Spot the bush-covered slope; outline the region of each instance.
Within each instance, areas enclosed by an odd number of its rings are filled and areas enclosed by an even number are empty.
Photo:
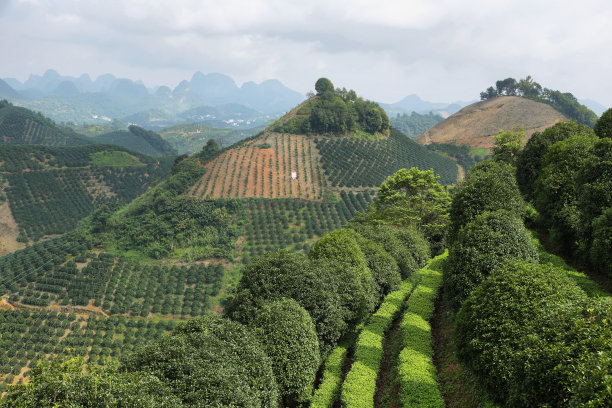
[[[51,120],[38,113],[25,108],[15,106],[5,100],[0,101],[0,144],[37,144],[51,146],[82,145],[90,143],[70,129],[61,127],[57,125]]]
[[[122,130],[108,133],[93,137],[92,140],[98,143],[119,145],[136,152],[152,156],[170,156],[177,155],[177,150],[159,135],[156,133],[133,125],[126,131]]]
[[[161,161],[142,155],[128,152],[123,149],[106,145],[89,145],[74,147],[59,147],[2,145],[0,149],[0,175],[9,183],[5,190],[12,212],[21,232],[19,241],[39,240],[44,235],[65,233],[76,227],[77,221],[87,216],[104,203],[124,203],[130,201],[147,190],[149,186],[165,177],[169,172],[172,162],[166,159]]]

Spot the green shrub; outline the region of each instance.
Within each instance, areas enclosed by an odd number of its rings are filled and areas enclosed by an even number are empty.
[[[367,266],[366,259],[358,244],[355,231],[348,229],[343,229],[330,232],[317,241],[308,253],[311,259],[323,261],[326,268],[339,277],[339,284],[345,287],[340,289],[340,296],[349,295],[350,299],[345,304],[352,313],[345,319],[349,322],[357,322],[374,309],[376,298],[375,284],[371,272]]]
[[[406,298],[410,293],[413,287],[411,282],[405,281],[400,285],[400,289],[389,294],[376,312],[370,318],[360,334],[356,344],[355,352],[352,366],[346,377],[342,387],[341,403],[343,407],[373,407],[376,388],[376,383],[383,353],[383,342],[386,332],[390,327],[396,314],[400,311]]]
[[[346,310],[341,302],[338,278],[332,274],[332,270],[312,261],[302,254],[286,251],[269,252],[263,256],[254,259],[244,267],[242,276],[233,295],[228,301],[226,313],[232,319],[248,324],[254,319],[257,312],[267,301],[279,300],[284,297],[293,299],[308,311],[314,322],[319,340],[320,350],[323,356],[328,353],[348,327],[345,318],[351,313]]]
[[[433,354],[431,329],[429,322],[433,314],[435,298],[442,280],[441,264],[448,254],[445,253],[431,260],[429,264],[418,272],[419,283],[407,302],[407,307],[400,326],[402,337],[402,349],[399,356],[398,373],[400,388],[400,397],[403,407],[443,408],[444,404],[436,378],[436,369],[433,363]]]
[[[605,111],[597,121],[594,127],[594,131],[597,136],[601,138],[612,138],[612,108]]]
[[[543,312],[549,315],[540,321],[541,325],[536,333],[523,338],[514,362],[513,380],[509,385],[508,405],[519,407],[550,406],[567,406],[570,400],[595,401],[599,400],[600,406],[612,406],[612,394],[609,389],[605,392],[605,384],[611,385],[612,369],[603,357],[612,351],[612,326],[609,321],[612,316],[612,305],[606,301],[589,300],[578,304],[561,305],[554,313]],[[601,383],[594,383],[590,378],[593,372],[600,379]],[[602,364],[599,369],[592,366],[597,363]],[[607,381],[605,373],[607,369]]]
[[[536,132],[530,137],[522,151],[518,155],[516,162],[516,176],[518,187],[527,199],[532,199],[533,185],[540,173],[544,157],[552,145],[575,135],[594,136],[594,132],[589,126],[572,122],[560,122],[548,128],[542,132]]]
[[[384,223],[378,224],[374,224],[358,222],[351,222],[348,226],[363,236],[381,245],[387,252],[391,254],[398,264],[402,278],[404,279],[412,275],[429,256],[429,246],[427,241],[417,231],[410,227],[400,229]]]
[[[564,271],[551,266],[522,261],[510,263],[496,270],[466,299],[458,313],[456,320],[455,341],[459,360],[468,367],[496,400],[502,402],[508,399],[511,386],[520,380],[520,355],[527,339],[537,338],[544,323],[569,305],[584,301],[586,297],[583,291],[568,278]]]
[[[385,251],[383,247],[375,242],[364,237],[359,234],[355,234],[356,240],[366,259],[366,262],[374,280],[377,304],[387,294],[397,289],[401,281],[401,277],[399,268],[395,260],[392,255]]]
[[[336,400],[340,389],[342,372],[349,349],[353,347],[362,326],[357,326],[344,336],[335,348],[331,352],[327,358],[323,367],[321,382],[315,392],[310,407],[313,408],[331,408]]]
[[[279,389],[279,393],[284,406],[293,407],[309,402],[312,395],[313,386],[320,359],[317,336],[313,322],[308,312],[292,299],[283,299],[278,301],[264,304],[258,312],[253,325],[258,328],[257,332],[266,352],[270,358],[271,363]]]
[[[580,170],[587,163],[593,159],[593,147],[599,139],[595,137],[585,136],[574,136],[552,145],[543,160],[542,170],[534,184],[534,205],[540,215],[540,224],[549,230],[551,240],[556,250],[570,255],[578,246],[578,233],[580,226],[578,195],[578,185],[576,177]]]
[[[181,399],[173,395],[169,387],[153,375],[143,372],[119,373],[116,364],[108,364],[104,367],[91,364],[84,371],[84,362],[82,358],[72,358],[70,359],[55,359],[48,363],[44,362],[37,366],[28,373],[30,380],[27,384],[10,387],[7,394],[0,402],[0,407],[7,408],[53,408],[58,406],[103,408],[118,407],[182,407]]]
[[[444,276],[444,283],[445,291],[452,306],[457,310],[470,293],[496,268],[509,260],[538,260],[537,249],[532,242],[532,237],[519,218],[505,210],[499,210],[494,212],[486,212],[480,215],[461,230],[449,251],[448,261],[445,265]]]
[[[452,245],[460,229],[468,223],[472,221],[480,214],[486,211],[495,211],[499,209],[504,209],[522,218],[525,207],[525,204],[518,189],[513,167],[509,164],[497,161],[488,160],[480,163],[470,170],[464,181],[460,186],[453,198],[450,211],[451,224],[449,228],[448,243]]]
[[[594,220],[593,225],[593,241],[590,250],[590,257],[591,263],[597,267],[601,272],[606,273],[608,277],[612,277],[612,206],[603,211],[602,215]]]
[[[170,334],[141,348],[125,360],[125,365],[128,371],[140,370],[150,372],[168,385],[176,396],[180,397],[186,406],[235,406],[278,407],[278,390],[270,360],[255,336],[248,328],[236,322],[212,315],[207,315],[181,324]]]

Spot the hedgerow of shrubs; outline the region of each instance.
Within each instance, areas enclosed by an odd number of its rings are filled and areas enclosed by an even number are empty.
[[[400,229],[387,224],[372,224],[360,222],[349,222],[348,227],[356,231],[364,237],[373,241],[379,244],[389,253],[393,256],[399,266],[402,279],[409,277],[421,267],[430,256],[430,248],[429,244],[421,234],[411,227],[407,227]]]
[[[486,211],[495,211],[499,209],[504,209],[522,218],[524,212],[525,204],[517,186],[513,167],[509,164],[499,161],[487,160],[476,165],[468,174],[453,198],[450,211],[451,224],[449,228],[447,243],[452,244],[463,226],[472,221],[480,214]]]
[[[278,407],[278,390],[270,359],[266,354],[263,347],[251,330],[237,322],[211,315],[207,315],[181,324],[169,335],[146,345],[125,360],[125,366],[128,371],[143,371],[151,373],[167,384],[175,395],[182,399],[184,405],[190,407],[217,406]]]
[[[284,406],[299,406],[310,401],[312,393],[312,388],[320,360],[318,341],[314,325],[308,312],[292,299],[284,299],[267,303],[259,310],[253,323],[259,338],[270,360],[279,390],[280,397]]]
[[[476,289],[470,295],[463,304],[457,315],[455,336],[458,358],[478,377],[480,382],[498,402],[536,399],[543,403],[555,398],[555,395],[567,392],[568,383],[550,383],[541,389],[535,390],[535,395],[524,395],[520,398],[516,395],[517,387],[525,373],[525,351],[530,342],[536,342],[543,333],[543,329],[555,316],[563,313],[566,308],[586,302],[586,296],[582,290],[568,278],[564,272],[552,266],[523,261],[511,263],[499,268]],[[533,375],[545,376],[546,372],[539,371]],[[546,342],[542,346],[547,347],[551,344]],[[557,331],[558,337],[563,335]]]
[[[392,323],[394,318],[401,309],[405,299],[411,292],[413,285],[410,281],[403,281],[398,290],[389,294],[376,312],[370,318],[358,337],[352,366],[346,377],[342,387],[341,403],[343,407],[354,407],[358,408],[374,406],[374,396],[376,389],[376,383],[383,354],[383,342],[385,335]]]
[[[376,296],[377,305],[385,295],[397,289],[401,281],[400,271],[396,261],[383,247],[375,242],[364,237],[356,233],[355,238],[359,246],[365,257],[367,266],[371,272],[374,283],[374,288]]]
[[[533,245],[531,236],[520,219],[504,209],[492,212],[485,212],[461,229],[449,252],[448,260],[445,264],[444,273],[444,288],[450,302],[456,310],[472,291],[497,267],[509,260],[538,260],[537,248]]]
[[[402,349],[399,356],[398,369],[398,375],[400,387],[400,399],[404,407],[443,408],[444,404],[436,378],[436,369],[433,363],[433,352],[431,327],[429,323],[434,311],[434,301],[442,281],[441,267],[440,263],[446,258],[446,253],[431,260],[427,266],[420,270],[417,276],[421,279],[407,302],[406,311],[400,325],[402,336]]]

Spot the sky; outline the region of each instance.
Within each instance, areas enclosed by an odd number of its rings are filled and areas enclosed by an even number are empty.
[[[468,101],[478,99],[479,93],[499,79],[531,77],[545,87],[573,93],[578,99],[592,99],[606,106],[612,106],[612,4],[609,0],[555,1],[533,0],[248,0],[101,0],[0,0],[0,78],[13,77],[23,82],[31,74],[42,75],[49,67],[64,75],[79,76],[86,72],[93,78],[106,73],[143,82],[150,87],[164,85],[174,88],[182,79],[190,79],[195,71],[230,75],[238,84],[275,78],[290,88],[303,93],[312,90],[318,77],[327,77],[338,87],[353,89],[366,98],[387,103],[395,102],[412,93],[433,102]]]

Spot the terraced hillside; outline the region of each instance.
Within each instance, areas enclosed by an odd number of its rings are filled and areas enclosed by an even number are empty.
[[[65,233],[73,229],[79,220],[91,214],[94,209],[105,203],[130,201],[145,191],[154,182],[160,180],[168,174],[172,163],[169,159],[159,160],[127,151],[118,147],[101,145],[90,145],[75,147],[52,147],[25,145],[0,145],[0,175],[5,181],[4,191],[8,199],[12,214],[20,230],[19,241],[37,240],[46,235]]]
[[[402,168],[418,167],[425,170],[431,168],[439,175],[443,184],[451,184],[457,180],[457,167],[453,161],[429,150],[412,141],[393,128],[388,137],[372,140],[349,137],[333,137],[286,134],[269,132],[225,151],[219,156],[205,165],[207,170],[199,181],[189,190],[189,194],[205,198],[291,198],[322,200],[324,191],[351,188],[373,189],[380,185],[387,176]]]
[[[69,129],[58,126],[51,120],[38,113],[32,111],[25,108],[15,106],[5,101],[0,101],[0,144],[35,144],[51,146],[59,146],[82,145],[90,143],[84,138],[79,137],[75,132]]]

